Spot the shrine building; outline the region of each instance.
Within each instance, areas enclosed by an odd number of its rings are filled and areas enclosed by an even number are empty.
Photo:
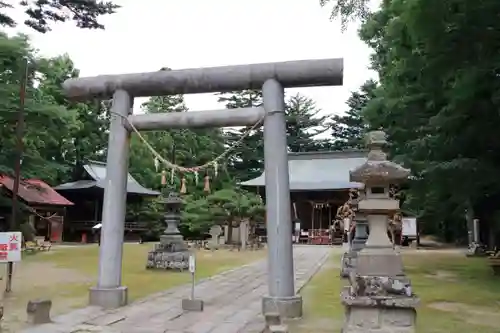
[[[290,207],[292,220],[300,222],[301,235],[300,242],[311,244],[321,244],[342,243],[342,232],[335,229],[334,222],[337,209],[348,200],[349,190],[355,188],[362,188],[363,184],[350,181],[349,172],[366,162],[368,151],[358,150],[354,151],[338,151],[316,152],[289,153],[288,158],[290,185],[292,207]],[[240,183],[243,187],[254,187],[265,200],[265,173],[263,172],[259,177]]]
[[[56,186],[55,190],[73,202],[75,204],[68,208],[66,214],[66,222],[64,225],[64,241],[68,241],[95,242],[99,236],[94,227],[102,223],[102,212],[106,175],[106,164],[102,162],[92,161],[87,162],[89,163],[75,168],[74,177],[74,181]],[[139,203],[144,199],[150,197],[157,197],[160,193],[144,187],[131,175],[127,174],[127,204]],[[135,215],[127,214],[125,220],[125,239],[139,239],[139,235],[147,231],[147,221],[138,221]]]

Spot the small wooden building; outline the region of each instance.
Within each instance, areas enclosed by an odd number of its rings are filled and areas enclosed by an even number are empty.
[[[317,244],[328,244],[332,242],[341,242],[341,232],[337,229],[336,237],[332,237],[335,230],[334,222],[337,209],[347,201],[349,196],[349,190],[355,188],[362,188],[364,184],[350,182],[349,172],[366,162],[368,151],[345,151],[289,153],[289,167],[290,187],[292,206],[292,219],[300,221],[300,228],[303,235],[302,240],[308,243]],[[265,173],[258,177],[241,183],[242,186],[256,188],[265,199]]]
[[[47,240],[54,242],[61,242],[64,225],[65,212],[67,208],[73,206],[73,203],[58,193],[51,187],[43,181],[36,179],[29,179],[20,181],[18,193],[18,197],[21,202],[27,216],[29,216],[29,222],[35,230],[37,236],[43,236]],[[0,176],[1,194],[6,197],[12,198],[14,185],[14,179],[7,176]],[[3,221],[2,229],[7,230],[11,212],[11,207],[9,202],[9,208],[3,210]]]
[[[102,222],[102,212],[106,174],[106,163],[94,161],[90,161],[75,172],[76,180],[72,182],[62,184],[55,187],[57,191],[74,202],[75,205],[67,209],[67,222],[65,225],[64,235],[65,241],[69,241],[92,242],[97,240],[97,235],[92,228],[96,225]],[[146,197],[156,197],[161,193],[146,188],[139,184],[138,181],[128,174],[127,189],[127,203],[132,203],[141,201]],[[125,222],[125,231],[128,236],[134,237],[146,230],[145,222],[134,221],[131,217],[127,216]]]

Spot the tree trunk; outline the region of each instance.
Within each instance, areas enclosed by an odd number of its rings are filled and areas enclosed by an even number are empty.
[[[233,243],[233,225],[232,221],[229,221],[228,224],[227,240],[227,244],[229,245]]]

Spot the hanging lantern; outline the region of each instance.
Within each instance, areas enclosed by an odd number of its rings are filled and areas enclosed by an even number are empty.
[[[182,194],[186,194],[187,192],[186,183],[186,179],[184,175],[183,174],[181,180],[181,184],[180,193]]]
[[[165,186],[167,182],[166,179],[166,172],[164,169],[161,173],[161,185],[164,186]]]
[[[205,176],[204,177],[204,192],[206,193],[210,193],[211,189],[210,188],[210,177],[207,172]]]

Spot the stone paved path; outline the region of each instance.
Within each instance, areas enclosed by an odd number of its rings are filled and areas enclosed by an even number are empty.
[[[183,312],[181,308],[181,300],[190,296],[190,285],[180,286],[133,303],[120,309],[104,312],[100,309],[95,307],[87,307],[56,318],[54,323],[42,325],[23,330],[24,333],[77,333],[92,332],[115,333],[253,333],[260,332],[263,328],[263,320],[260,314],[261,308],[261,297],[267,293],[267,262],[263,260],[234,270],[228,271],[198,283],[195,290],[196,297],[204,300],[205,308],[203,312]],[[296,289],[300,290],[310,279],[326,260],[331,251],[329,247],[317,246],[296,246],[294,252]]]

